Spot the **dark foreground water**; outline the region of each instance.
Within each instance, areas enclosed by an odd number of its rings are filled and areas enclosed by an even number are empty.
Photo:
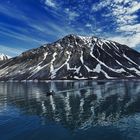
[[[74,81],[64,81],[57,81],[55,82],[49,82],[35,83],[31,82],[23,83],[10,82],[8,83],[0,82],[0,140],[140,140],[140,81],[112,81],[108,82]],[[51,90],[54,90],[55,94],[52,96],[46,96],[46,93]]]

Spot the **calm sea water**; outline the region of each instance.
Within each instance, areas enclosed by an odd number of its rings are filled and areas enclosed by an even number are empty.
[[[140,138],[140,81],[114,81],[106,82],[102,81],[98,82],[88,81],[55,81],[51,82],[44,82],[36,83],[30,82],[24,83],[8,82],[0,82],[0,140],[139,140]],[[52,90],[56,93],[52,96],[47,96],[47,92]]]

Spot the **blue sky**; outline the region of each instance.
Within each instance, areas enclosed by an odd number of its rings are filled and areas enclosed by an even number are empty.
[[[38,47],[42,44],[55,41],[60,38],[68,34],[72,34],[87,35],[87,36],[91,35],[108,39],[117,41],[124,44],[128,45],[133,48],[140,50],[140,0],[0,0],[0,52],[7,54],[11,56],[15,56],[26,50],[33,48]]]

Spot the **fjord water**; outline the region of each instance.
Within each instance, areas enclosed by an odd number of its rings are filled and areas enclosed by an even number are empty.
[[[0,82],[0,140],[139,140],[140,136],[140,81],[99,81],[98,82],[92,81],[63,81],[41,82],[36,83],[32,82]],[[47,96],[47,92],[52,90],[56,93],[52,96]]]

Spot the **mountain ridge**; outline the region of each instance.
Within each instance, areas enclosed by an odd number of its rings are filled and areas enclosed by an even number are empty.
[[[5,54],[1,53],[0,54],[0,65],[1,65],[8,61],[11,57]]]
[[[10,59],[11,57],[5,54],[1,53],[0,54],[0,61],[4,61]]]
[[[92,36],[87,37],[85,36],[81,36],[70,34],[59,40],[53,43],[45,44],[38,48],[29,50],[16,57],[12,59],[8,62],[0,67],[0,80],[37,80],[70,79],[108,79],[129,78],[140,78],[140,53],[132,49],[125,45],[120,44],[116,42],[103,39]]]

